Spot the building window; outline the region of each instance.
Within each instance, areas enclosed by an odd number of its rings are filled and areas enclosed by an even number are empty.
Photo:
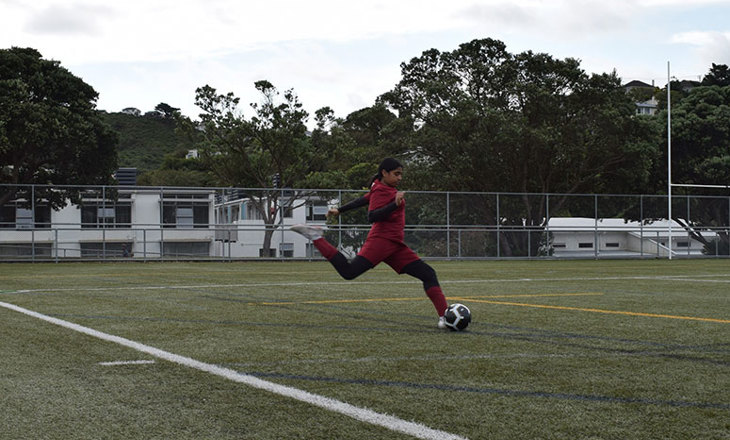
[[[207,204],[180,204],[172,202],[163,204],[163,227],[168,228],[207,228],[209,225],[209,209]]]
[[[285,257],[293,257],[294,255],[294,244],[292,243],[281,243],[280,246],[280,256]]]
[[[176,208],[176,227],[192,227],[194,223],[193,218],[193,211],[192,207],[188,208]]]
[[[566,244],[564,243],[554,243],[553,246],[555,248],[566,248]]]
[[[32,229],[35,228],[51,228],[51,210],[50,206],[39,205],[34,207],[34,209],[29,209],[13,203],[0,207],[0,228]]]
[[[578,246],[580,248],[593,248],[593,243],[591,242],[580,242]]]
[[[163,253],[165,257],[205,257],[210,256],[210,246],[208,242],[164,242],[163,247]]]
[[[620,246],[620,244],[615,242],[609,242],[604,245],[608,248],[619,248]]]
[[[34,226],[33,211],[29,209],[21,208],[16,208],[16,229],[32,229]]]
[[[264,217],[254,203],[245,203],[245,220],[264,220]]]
[[[38,257],[50,257],[52,253],[52,243],[0,243],[0,258],[29,257],[35,256]]]
[[[326,221],[326,215],[328,211],[327,205],[307,205],[307,212],[306,221]]]
[[[0,227],[5,228],[14,228],[15,226],[16,210],[15,206],[9,205],[5,205],[0,207]]]
[[[680,248],[681,247],[685,248],[690,247],[690,243],[687,241],[677,241],[676,243],[676,247]]]
[[[81,256],[83,258],[115,258],[131,256],[131,250],[134,243],[108,242],[89,242],[80,244]]]
[[[82,228],[98,228],[102,227],[111,228],[131,227],[131,204],[107,205],[94,205],[83,205],[81,208],[81,216]]]

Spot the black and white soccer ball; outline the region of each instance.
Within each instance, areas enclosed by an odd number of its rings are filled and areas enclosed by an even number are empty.
[[[459,331],[466,329],[471,321],[471,313],[468,307],[459,303],[455,303],[448,307],[444,315],[446,325],[450,330]]]

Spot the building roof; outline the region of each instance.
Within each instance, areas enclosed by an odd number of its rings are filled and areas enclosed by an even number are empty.
[[[638,80],[633,80],[623,86],[625,88],[653,88],[653,86],[651,85]]]

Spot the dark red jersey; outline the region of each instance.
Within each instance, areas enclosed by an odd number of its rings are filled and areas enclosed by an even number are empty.
[[[403,242],[404,238],[405,214],[405,200],[403,200],[400,206],[397,206],[384,220],[374,222],[367,238],[382,238],[398,242]],[[394,203],[397,189],[387,185],[376,179],[366,197],[369,201],[368,211],[373,211],[382,208],[391,203]]]

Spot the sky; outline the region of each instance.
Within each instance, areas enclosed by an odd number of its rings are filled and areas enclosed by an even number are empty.
[[[201,110],[195,106],[195,89],[208,84],[222,94],[231,92],[241,98],[240,111],[245,116],[254,114],[249,104],[261,101],[253,83],[266,79],[282,92],[292,88],[313,121],[315,110],[328,105],[339,118],[373,104],[378,96],[392,89],[400,79],[400,65],[432,48],[447,52],[472,39],[491,38],[503,41],[513,55],[527,50],[549,54],[555,58],[577,58],[587,73],[617,72],[625,83],[637,79],[663,88],[669,72],[675,78],[697,80],[708,73],[712,63],[730,65],[730,0],[329,0],[116,0],[0,0],[0,48],[33,47],[47,59],[56,60],[99,92],[97,108],[114,113],[131,106],[146,113],[162,102],[181,109],[182,113],[196,120]]]

